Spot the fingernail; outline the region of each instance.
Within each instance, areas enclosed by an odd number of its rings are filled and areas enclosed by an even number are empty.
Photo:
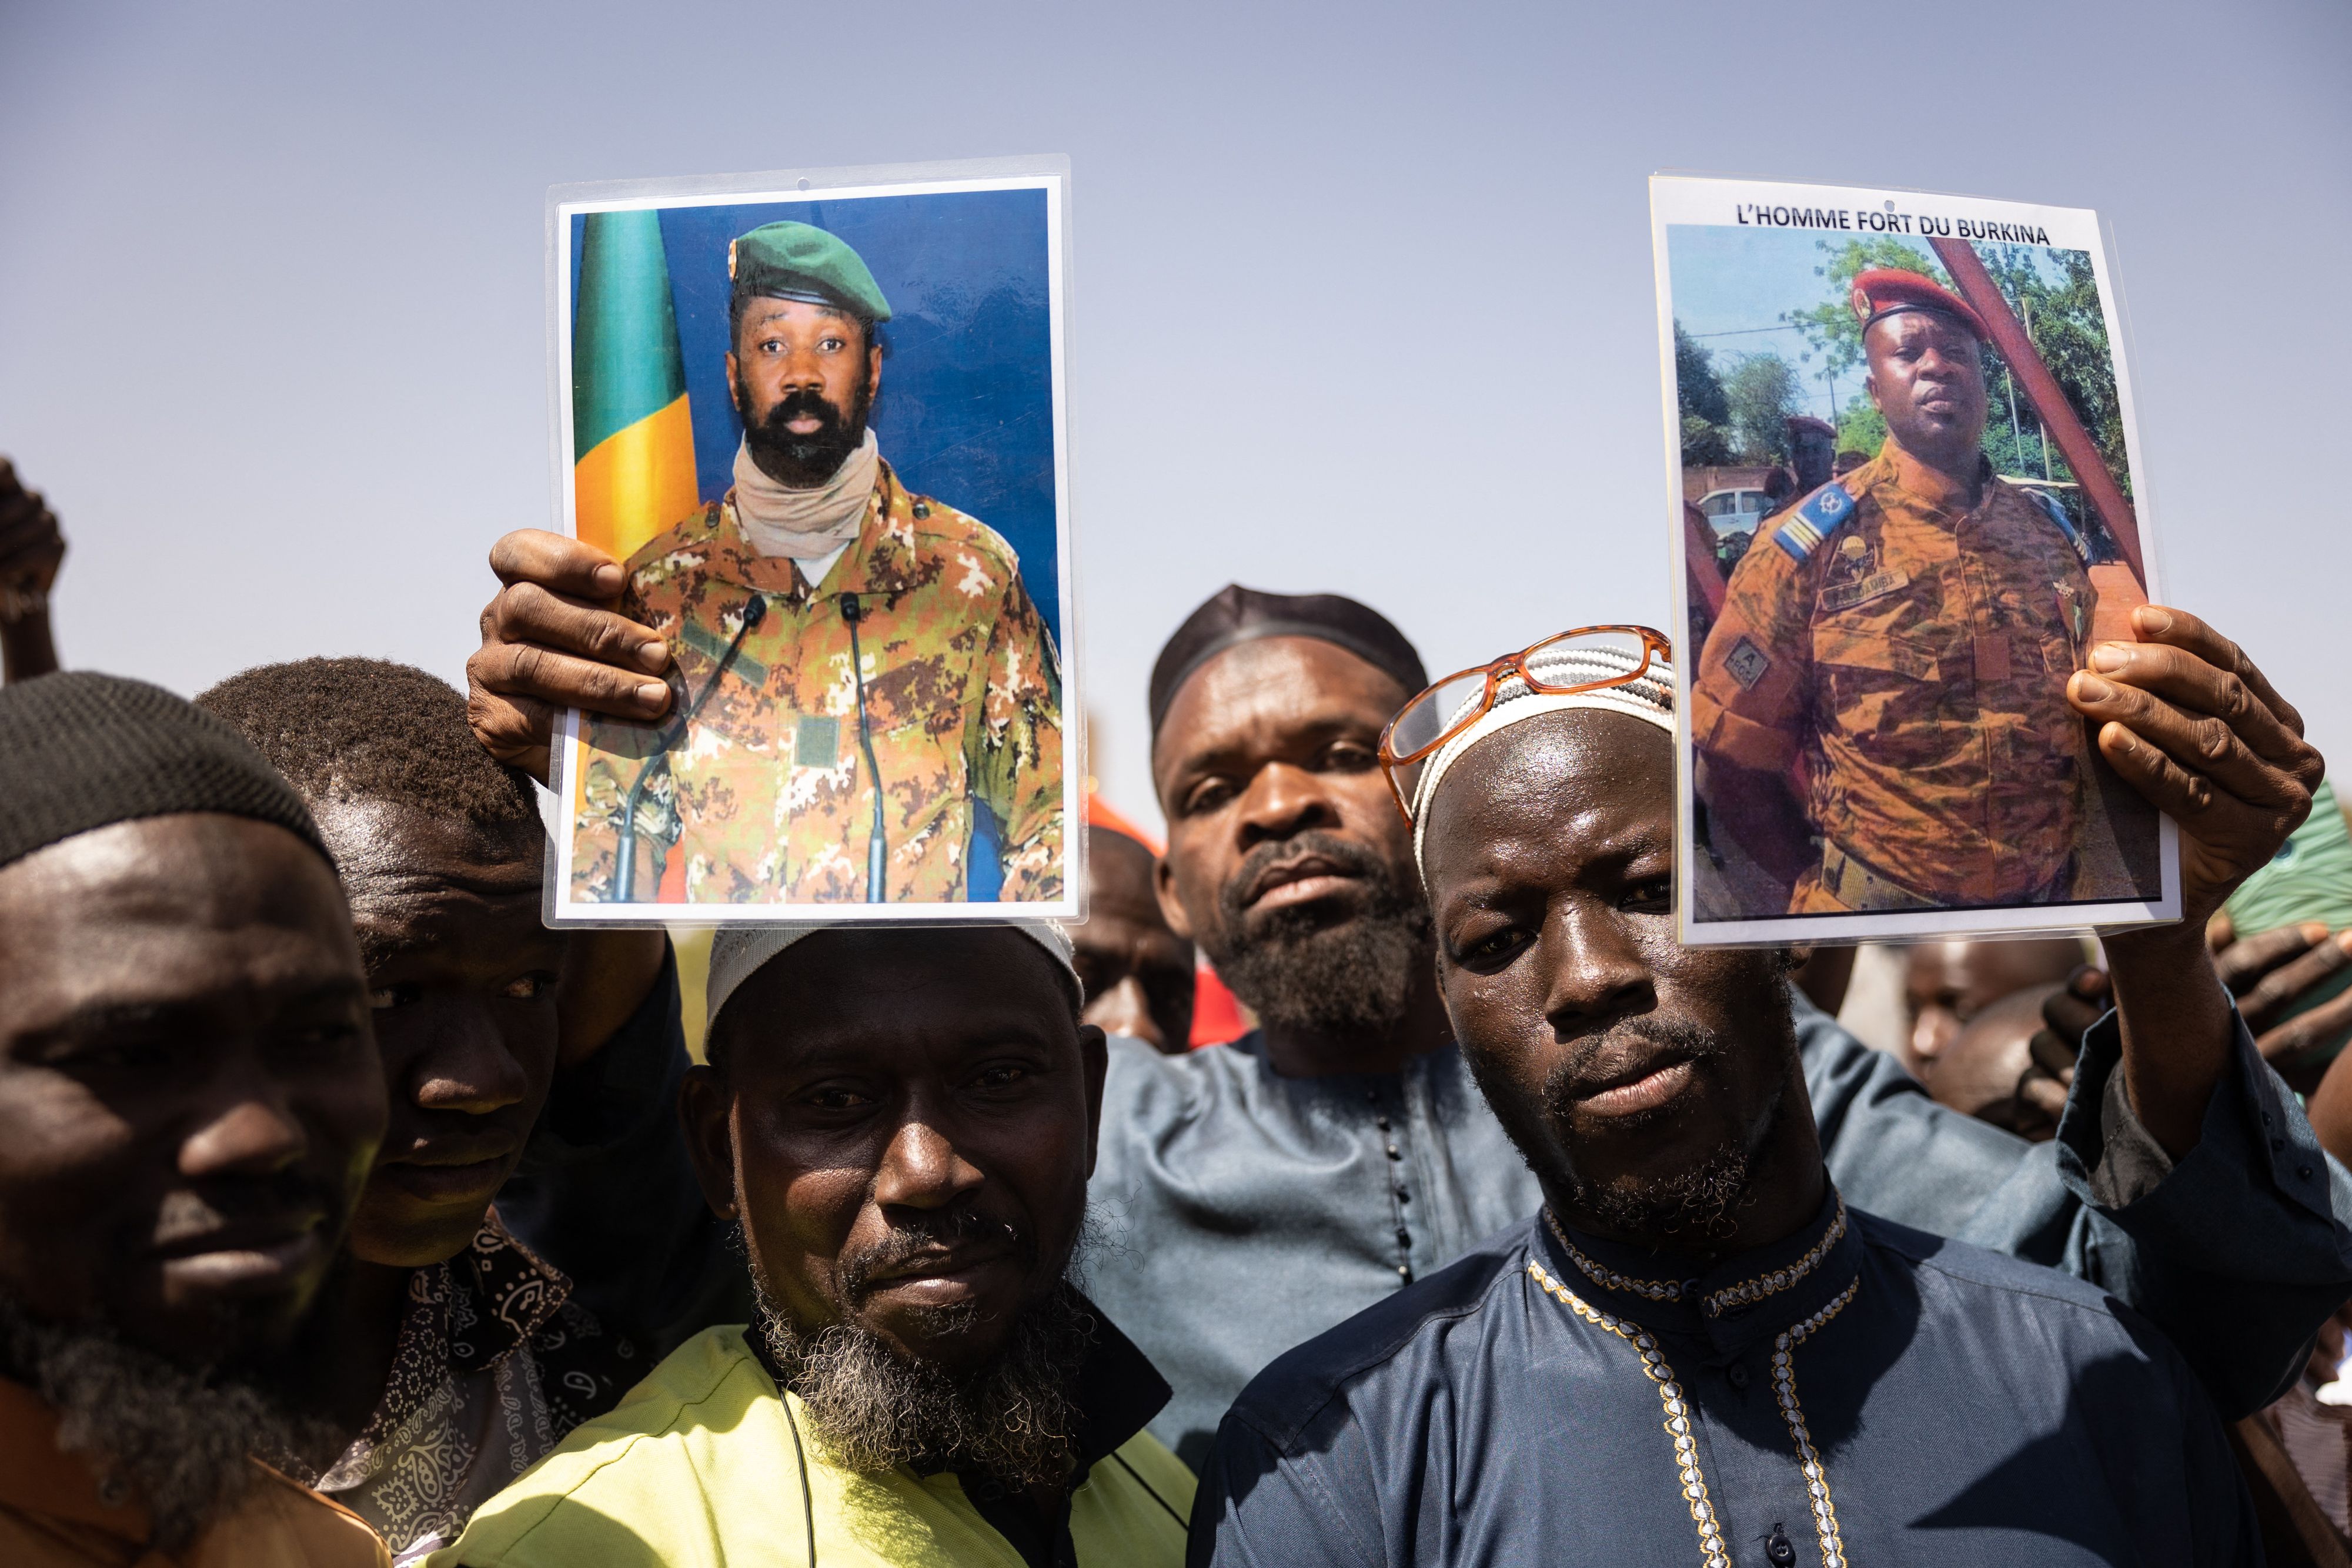
[[[2103,643],[2095,647],[2090,653],[2089,662],[2095,669],[2111,674],[2119,672],[2127,666],[2131,658],[2129,652],[2123,645],[2113,643]]]
[[[2328,934],[2327,928],[2324,922],[2313,921],[2303,923],[2298,929],[2308,946],[2315,946],[2326,938]]]
[[[2139,629],[2152,635],[2160,635],[2169,631],[2172,625],[2172,617],[2162,610],[2153,606],[2142,606],[2136,609],[2134,620]]]
[[[666,665],[667,657],[666,644],[660,641],[653,641],[640,644],[636,652],[636,655],[643,667],[648,671],[658,672]]]
[[[624,573],[617,564],[608,562],[597,567],[593,574],[594,581],[598,588],[608,593],[617,593],[624,584]]]
[[[2086,672],[2078,674],[2074,682],[2074,695],[2078,700],[2092,703],[2103,702],[2114,696],[2114,687],[2105,680]]]
[[[2352,929],[2348,929],[2339,934],[2336,938],[2338,947],[2348,954],[2352,954]]]
[[[644,683],[637,689],[641,700],[648,706],[658,706],[665,700],[668,688],[661,683]]]

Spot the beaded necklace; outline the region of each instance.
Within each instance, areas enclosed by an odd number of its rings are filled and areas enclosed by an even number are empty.
[[[1531,1258],[1527,1265],[1528,1274],[1541,1289],[1578,1316],[1627,1342],[1640,1356],[1643,1373],[1656,1386],[1662,1402],[1664,1427],[1673,1443],[1682,1492],[1697,1532],[1705,1568],[1732,1568],[1697,1457],[1689,1406],[1654,1335],[1633,1321],[1601,1310],[1582,1300]],[[1776,1335],[1771,1365],[1776,1399],[1794,1441],[1824,1568],[1849,1568],[1826,1471],[1811,1439],[1797,1395],[1793,1368],[1793,1348],[1816,1333],[1855,1297],[1859,1277],[1810,1317]],[[1824,1240],[1782,1275],[1790,1283],[1815,1266],[1844,1228],[1844,1209],[1841,1199],[1837,1218]],[[1548,1208],[1544,1218],[1578,1265],[1605,1284],[1622,1278],[1593,1267],[1569,1242]],[[1619,1288],[1652,1287],[1658,1300],[1678,1300],[1689,1288],[1677,1282],[1624,1281]],[[1709,1303],[1732,1293],[1725,1291],[1708,1299]],[[1769,1286],[1763,1293],[1786,1287],[1785,1283]]]

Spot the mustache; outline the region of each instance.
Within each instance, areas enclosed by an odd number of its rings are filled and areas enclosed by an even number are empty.
[[[845,412],[817,391],[803,388],[788,392],[772,408],[761,423],[763,429],[796,440],[810,439],[782,428],[791,420],[814,417],[824,422],[829,431],[841,429],[846,423]]]
[[[165,1195],[157,1210],[154,1228],[149,1239],[156,1246],[170,1246],[196,1239],[249,1221],[277,1222],[289,1215],[317,1209],[331,1220],[343,1215],[348,1196],[315,1173],[292,1168],[268,1177],[210,1183],[198,1189],[175,1191]]]
[[[1247,894],[1272,866],[1310,856],[1327,860],[1376,889],[1385,898],[1395,891],[1396,880],[1388,864],[1372,851],[1328,831],[1313,830],[1260,845],[1245,855],[1236,871],[1220,890],[1220,900],[1229,930],[1244,916]]]
[[[1541,1094],[1548,1113],[1565,1117],[1574,1109],[1576,1087],[1590,1080],[1595,1061],[1612,1046],[1632,1038],[1676,1051],[1692,1061],[1695,1070],[1705,1070],[1711,1061],[1727,1053],[1729,1047],[1718,1036],[1686,1022],[1647,1016],[1624,1019],[1606,1030],[1584,1038],[1547,1073]]]
[[[1003,1242],[1010,1246],[1024,1269],[1034,1269],[1038,1255],[1034,1232],[1016,1221],[983,1215],[972,1208],[955,1208],[939,1212],[893,1228],[884,1239],[841,1260],[837,1276],[843,1298],[853,1302],[865,1295],[874,1273],[949,1248],[961,1241]]]

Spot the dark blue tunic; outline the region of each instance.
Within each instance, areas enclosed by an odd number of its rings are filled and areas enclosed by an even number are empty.
[[[2211,1564],[2260,1563],[2259,1541],[2219,1419],[2177,1351],[2130,1310],[2072,1277],[1842,1207],[1835,1193],[1798,1237],[1704,1270],[1531,1221],[1278,1360],[1246,1390],[1221,1427],[1194,1516],[1190,1562],[1226,1568],[1586,1563],[1619,1565],[1760,1564]]]
[[[1151,1429],[1197,1469],[1232,1399],[1276,1355],[1444,1267],[1542,1202],[1535,1182],[1452,1047],[1414,1059],[1400,1072],[1295,1079],[1274,1072],[1255,1039],[1168,1057],[1135,1041],[1114,1040],[1090,1200],[1099,1244],[1087,1262],[1087,1293],[1146,1351],[1176,1391]],[[2112,1292],[2170,1333],[2229,1415],[2263,1406],[2300,1372],[2311,1334],[2352,1291],[2352,1178],[2325,1155],[2294,1099],[2240,1026],[2235,1062],[2213,1097],[2198,1146],[2175,1168],[2113,1092],[2121,1039],[2112,1015],[2089,1035],[2057,1141],[2036,1146],[1931,1101],[1916,1081],[1793,993],[1804,1074],[1831,1177],[1855,1205],[1907,1225],[2068,1270]]]

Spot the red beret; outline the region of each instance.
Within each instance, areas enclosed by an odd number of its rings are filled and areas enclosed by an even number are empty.
[[[1850,298],[1851,306],[1864,332],[1877,319],[1908,311],[1924,310],[1947,316],[1964,327],[1981,342],[1990,341],[1990,334],[1980,316],[1962,299],[1924,275],[1903,269],[1873,269],[1862,273],[1854,279]]]
[[[1792,438],[1800,433],[1811,432],[1834,438],[1837,434],[1836,428],[1825,421],[1814,416],[1796,415],[1788,417],[1784,422],[1786,432]]]

